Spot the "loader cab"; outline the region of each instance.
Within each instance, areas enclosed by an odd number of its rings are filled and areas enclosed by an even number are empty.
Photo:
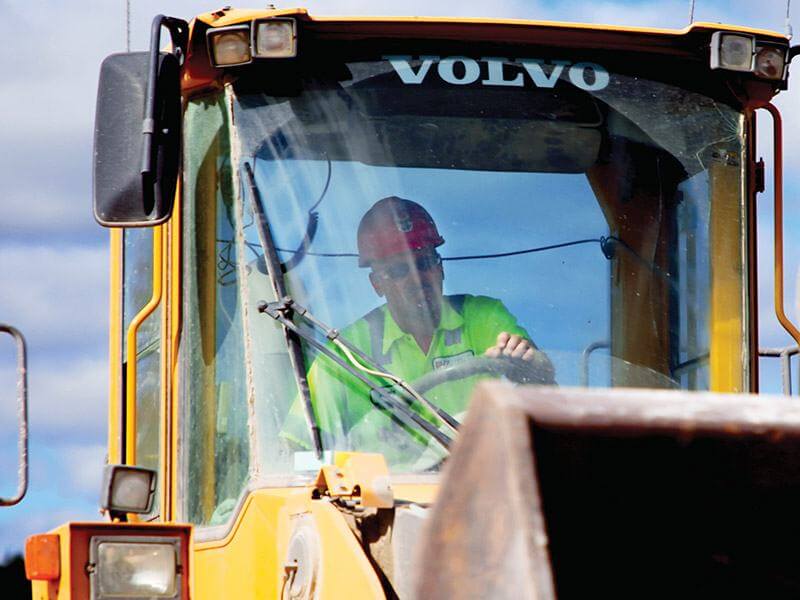
[[[112,236],[117,294],[112,323],[111,461],[133,461],[161,471],[162,493],[151,515],[191,521],[223,536],[250,490],[305,485],[331,450],[383,453],[397,481],[433,481],[448,452],[431,428],[445,430],[439,419],[426,417],[430,427],[393,414],[391,399],[376,403],[369,417],[344,427],[331,406],[355,376],[325,354],[333,331],[340,332],[383,304],[358,261],[356,233],[363,214],[380,198],[399,195],[423,205],[439,226],[445,296],[486,298],[500,303],[553,363],[558,386],[621,387],[757,392],[756,251],[754,206],[758,176],[755,158],[755,112],[784,85],[788,43],[778,35],[698,25],[685,32],[613,32],[554,25],[416,23],[402,20],[359,23],[312,19],[302,12],[276,12],[253,18],[233,11],[195,21],[182,57],[182,159],[175,205],[150,203]],[[424,395],[436,406],[455,392],[464,399],[484,373],[472,370],[446,375],[464,356],[427,356],[431,370],[446,373]],[[327,364],[328,384],[302,413],[302,377],[316,364]],[[111,198],[104,205],[106,224],[124,225],[124,215]],[[750,43],[747,68],[736,62],[735,41]],[[394,383],[369,374],[382,396],[394,394]],[[318,323],[309,325],[292,306],[300,306]],[[771,70],[754,58],[769,50]],[[286,435],[294,410],[301,427]],[[278,313],[302,330],[288,332]]]

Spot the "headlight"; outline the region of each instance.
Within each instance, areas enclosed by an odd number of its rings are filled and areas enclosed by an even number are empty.
[[[748,35],[723,32],[715,32],[711,39],[711,68],[742,72],[751,72],[760,78],[778,80],[783,80],[786,73],[787,47],[773,42],[759,42],[755,37]]]
[[[296,56],[297,52],[296,41],[296,23],[294,19],[284,19],[276,18],[263,21],[257,21],[254,26],[254,40],[253,47],[255,56],[261,58],[290,58]]]
[[[712,35],[711,48],[711,68],[745,72],[752,72],[755,44],[755,39],[748,35],[732,34],[716,32]]]
[[[782,79],[784,74],[785,66],[785,50],[781,48],[766,46],[757,48],[756,53],[754,70],[756,75],[770,79]]]
[[[250,25],[238,25],[230,27],[215,29],[209,29],[207,33],[207,40],[213,65],[218,67],[242,65],[252,62],[252,57],[250,43]]]
[[[161,537],[92,536],[90,546],[90,579],[91,599],[98,600],[124,598],[160,598],[175,599],[179,598],[181,589],[180,540],[176,538]]]
[[[147,468],[125,465],[107,465],[104,470],[103,485],[101,492],[100,506],[111,513],[112,517],[132,513],[142,514],[151,511],[156,485],[156,472]]]

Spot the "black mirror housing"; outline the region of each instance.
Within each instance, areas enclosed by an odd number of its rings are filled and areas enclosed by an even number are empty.
[[[167,53],[159,53],[154,96],[151,100],[154,111],[152,121],[145,119],[145,110],[148,100],[148,76],[151,54],[147,52],[113,54],[103,61],[100,74],[96,112],[94,146],[94,217],[101,225],[109,227],[153,226],[165,222],[171,213],[179,169],[181,126],[180,64],[177,56]],[[147,132],[152,139],[152,146],[146,145]]]

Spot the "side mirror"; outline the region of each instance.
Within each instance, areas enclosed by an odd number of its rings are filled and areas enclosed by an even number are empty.
[[[18,442],[19,453],[18,466],[18,487],[16,495],[10,498],[0,497],[0,506],[12,506],[19,503],[25,495],[28,487],[28,425],[27,406],[28,402],[27,393],[27,356],[25,339],[15,327],[0,323],[0,333],[5,333],[13,337],[17,347],[17,395],[19,427]]]
[[[180,62],[186,50],[188,26],[185,21],[159,15],[153,21],[150,52],[113,54],[103,61],[100,74],[95,124],[94,153],[94,216],[101,225],[111,227],[151,226],[165,222],[171,214],[179,167],[181,137],[180,132],[181,119]],[[175,50],[170,53],[159,51],[161,27],[169,28]]]
[[[180,93],[180,71],[177,57],[162,52],[159,57],[153,121],[147,124],[144,117],[150,56],[147,52],[110,55],[104,60],[101,68],[96,113],[94,147],[94,212],[96,220],[105,227],[157,225],[170,217],[177,178],[180,142],[181,98]],[[152,163],[149,172],[144,169],[146,134],[149,129],[152,133]]]

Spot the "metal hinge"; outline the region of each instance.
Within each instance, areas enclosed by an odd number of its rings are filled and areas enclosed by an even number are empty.
[[[390,508],[394,507],[394,495],[390,481],[389,472],[384,456],[380,454],[349,452],[336,452],[334,456],[335,465],[323,465],[319,471],[315,485],[315,493],[319,498],[324,496],[345,501],[351,501],[363,507]]]

